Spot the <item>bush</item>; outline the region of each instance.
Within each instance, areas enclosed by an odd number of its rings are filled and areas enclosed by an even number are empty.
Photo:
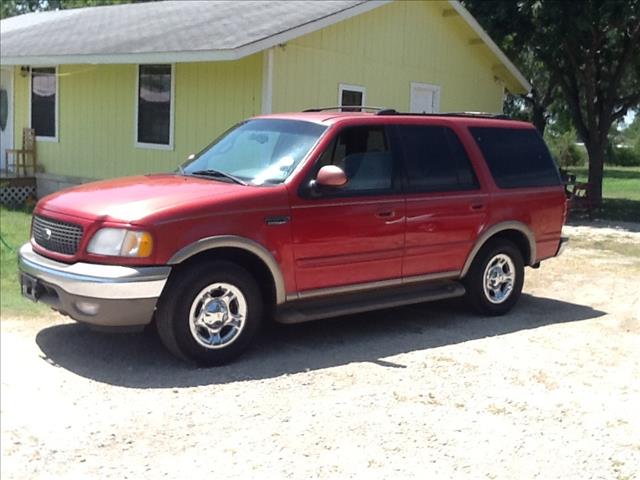
[[[576,144],[575,132],[571,131],[568,131],[558,136],[546,138],[549,149],[552,155],[560,167],[563,168],[585,165],[586,161],[586,152]]]
[[[628,147],[609,147],[607,151],[605,162],[608,165],[622,166],[627,167],[636,166],[640,166],[640,149]]]

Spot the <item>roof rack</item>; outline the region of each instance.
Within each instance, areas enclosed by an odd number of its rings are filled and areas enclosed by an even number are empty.
[[[416,113],[398,112],[393,109],[381,109],[374,114],[379,115],[391,115],[414,116],[419,116],[458,117],[477,118],[500,119],[508,120],[510,117],[506,115],[481,112],[454,112],[432,113]]]
[[[467,111],[463,112],[424,113],[419,113],[399,112],[392,108],[369,106],[333,106],[331,107],[312,108],[303,110],[304,113],[330,111],[335,110],[343,112],[364,111],[364,110],[371,111],[378,116],[419,116],[456,117],[498,119],[508,120],[512,118],[504,114],[500,114],[481,112],[471,112]]]
[[[329,106],[331,107],[312,108],[303,110],[303,113],[318,112],[335,110],[342,111],[347,111],[347,112],[367,110],[378,112],[383,111],[396,111],[385,107],[367,106]]]

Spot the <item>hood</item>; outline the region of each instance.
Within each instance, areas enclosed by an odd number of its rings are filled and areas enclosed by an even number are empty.
[[[98,219],[132,223],[165,210],[194,205],[202,204],[205,197],[209,201],[223,201],[232,197],[242,196],[255,188],[215,180],[171,174],[128,177],[90,183],[57,192],[42,199],[38,205],[38,209],[66,214],[91,220]]]

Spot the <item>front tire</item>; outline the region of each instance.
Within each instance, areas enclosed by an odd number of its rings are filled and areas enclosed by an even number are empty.
[[[502,315],[511,310],[520,297],[524,281],[524,263],[522,254],[515,244],[507,240],[498,239],[487,242],[479,251],[464,281],[467,292],[467,300],[479,314],[495,316]]]
[[[166,287],[157,309],[157,329],[163,344],[175,355],[181,358],[193,361],[203,366],[213,366],[225,364],[239,356],[249,345],[260,329],[263,313],[263,301],[260,289],[251,274],[239,265],[225,261],[212,261],[193,266],[178,274]]]

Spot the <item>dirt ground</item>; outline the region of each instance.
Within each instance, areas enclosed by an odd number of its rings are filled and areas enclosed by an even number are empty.
[[[544,263],[540,270],[527,269],[525,293],[515,311],[503,318],[481,318],[471,314],[459,300],[413,306],[271,330],[238,363],[217,369],[197,369],[170,358],[152,334],[107,335],[96,333],[53,314],[42,318],[3,318],[1,325],[1,475],[3,479],[98,478],[323,478],[390,478],[636,479],[640,471],[640,224],[630,224],[621,229],[598,225],[565,228],[574,240],[563,256]]]

